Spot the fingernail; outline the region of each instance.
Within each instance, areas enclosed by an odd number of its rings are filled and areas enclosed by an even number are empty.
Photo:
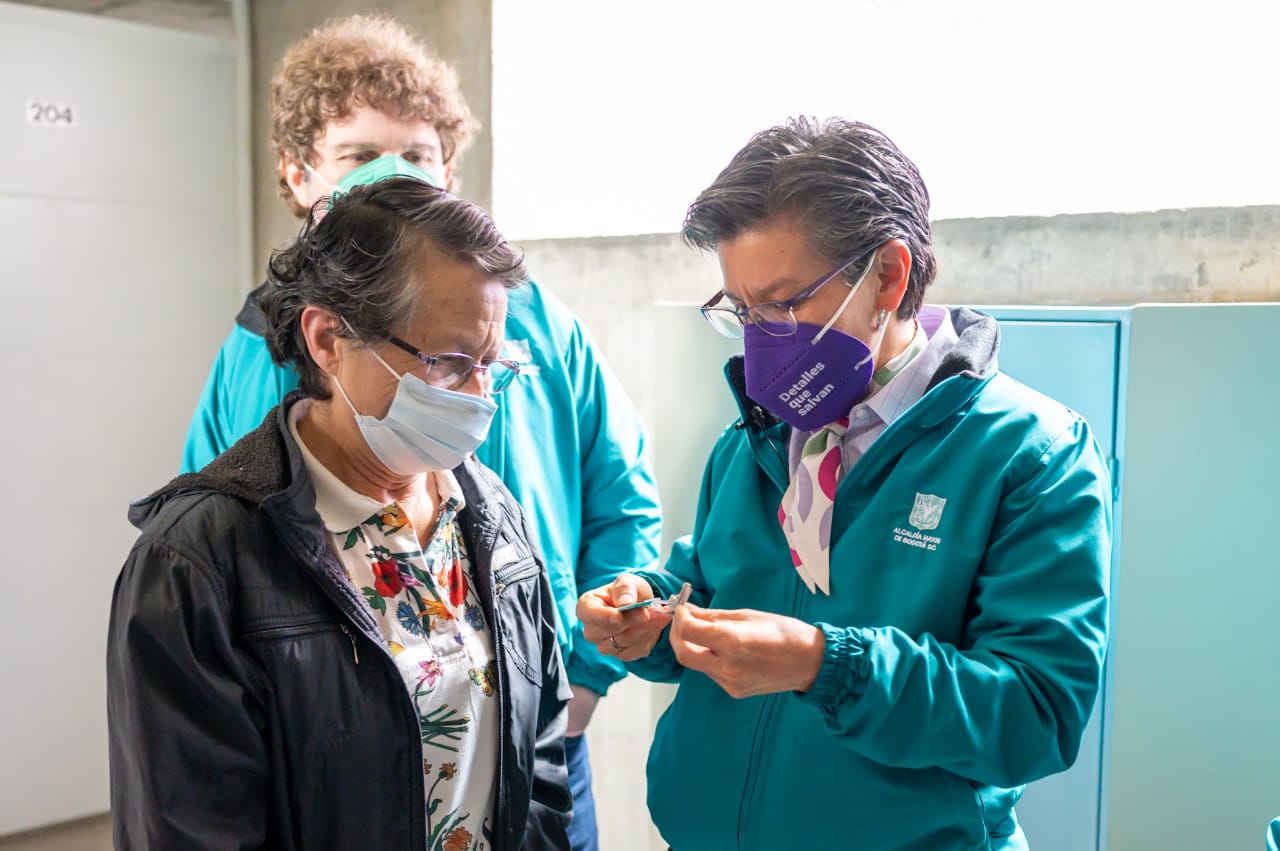
[[[626,605],[635,602],[635,594],[628,590],[619,592],[614,602],[616,606]]]

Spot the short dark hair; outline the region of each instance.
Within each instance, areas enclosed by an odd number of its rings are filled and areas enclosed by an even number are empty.
[[[522,256],[510,247],[482,208],[422,181],[400,177],[360,186],[338,197],[325,215],[317,215],[330,202],[325,197],[314,206],[297,241],[273,254],[269,263],[269,283],[259,300],[266,319],[265,338],[272,358],[279,366],[292,366],[299,375],[301,389],[311,398],[329,398],[324,374],[312,359],[301,331],[301,316],[306,306],[324,307],[345,319],[352,329],[339,328],[338,335],[373,344],[403,333],[414,313],[420,286],[415,278],[420,249],[424,241],[513,288],[529,280]]]
[[[898,317],[911,318],[923,304],[924,292],[937,275],[929,218],[929,194],[917,168],[884,134],[869,125],[841,118],[797,117],[754,136],[707,189],[703,190],[687,211],[682,234],[687,245],[712,251],[722,242],[777,219],[790,218],[806,235],[813,249],[833,265],[857,256],[893,238],[904,240],[912,255],[912,268]],[[844,274],[851,281],[863,270],[852,267]]]

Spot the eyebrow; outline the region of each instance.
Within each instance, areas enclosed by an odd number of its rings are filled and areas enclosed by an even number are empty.
[[[334,144],[334,153],[341,152],[367,150],[374,151],[378,150],[379,146],[371,142],[353,141]],[[440,154],[440,146],[427,142],[411,143],[403,149],[407,151],[425,150],[436,154]]]
[[[392,337],[396,338],[426,355],[431,356],[461,354],[471,357],[478,362],[484,363],[501,358],[502,344],[491,349],[494,353],[492,357],[475,354],[468,349],[477,349],[472,344],[474,340],[464,340],[459,336],[445,337],[446,343],[435,351],[429,351],[402,337],[393,334],[386,339],[395,347]],[[484,351],[490,351],[490,347],[483,346]],[[399,346],[395,346],[398,350],[406,351]]]
[[[777,298],[778,290],[793,287],[797,284],[793,279],[783,278],[774,281],[763,288],[758,292],[759,300],[755,303],[762,303],[783,300]],[[730,293],[722,288],[722,291],[727,299],[736,304],[745,304],[744,300]]]

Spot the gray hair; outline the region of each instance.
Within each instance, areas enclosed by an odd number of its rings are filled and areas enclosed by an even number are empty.
[[[301,315],[307,306],[320,306],[342,317],[350,325],[336,329],[337,335],[372,345],[404,331],[417,309],[420,290],[415,274],[417,254],[424,241],[513,288],[529,280],[522,256],[509,246],[483,209],[432,185],[410,178],[393,178],[358,187],[336,198],[326,216],[316,215],[325,198],[314,207],[301,234],[293,244],[271,255],[268,284],[259,301],[266,318],[265,338],[274,363],[295,368],[303,391],[312,398],[329,398],[324,374],[312,359],[301,330]]]
[[[709,250],[753,228],[788,217],[807,235],[811,248],[833,265],[867,253],[890,239],[902,239],[910,250],[912,266],[905,295],[897,313],[900,318],[912,318],[923,303],[924,292],[937,275],[929,218],[929,194],[917,168],[884,134],[869,125],[840,118],[821,120],[799,116],[754,136],[710,185],[700,193],[687,212],[681,236],[689,246]],[[862,269],[851,267],[844,276],[853,281]]]

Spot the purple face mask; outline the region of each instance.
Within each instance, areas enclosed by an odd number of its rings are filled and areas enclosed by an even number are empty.
[[[815,431],[845,415],[867,395],[874,369],[873,350],[860,340],[831,327],[845,309],[875,263],[874,254],[863,273],[825,326],[799,322],[793,335],[781,337],[770,335],[753,323],[747,325],[744,334],[745,374],[748,395],[780,419],[803,431]],[[888,322],[881,324],[875,344],[879,345]]]

